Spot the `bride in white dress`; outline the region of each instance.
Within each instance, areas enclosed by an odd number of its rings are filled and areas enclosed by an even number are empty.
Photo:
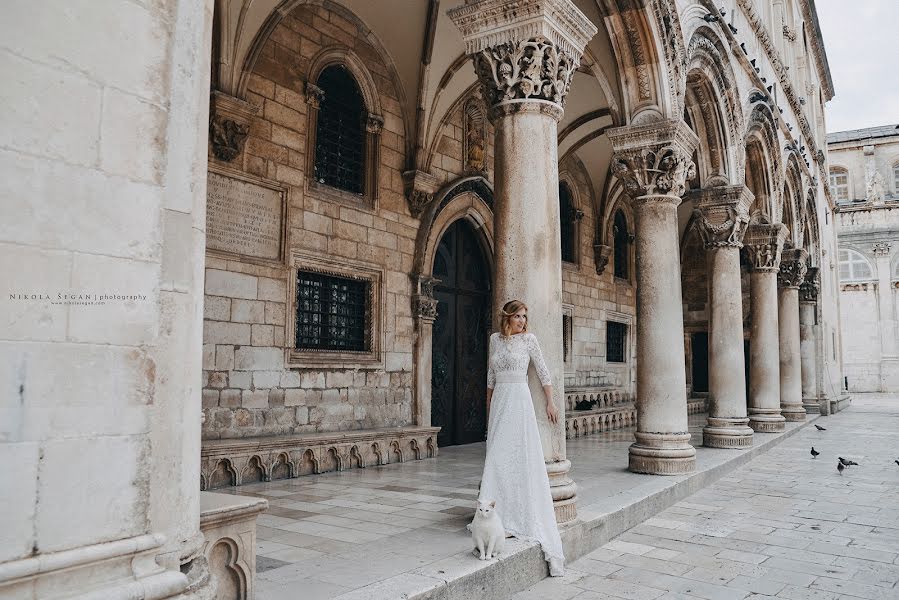
[[[490,336],[487,390],[488,432],[485,463],[479,498],[485,501],[495,500],[507,534],[522,540],[540,542],[552,576],[562,576],[564,559],[561,540],[555,517],[542,446],[527,378],[528,365],[532,361],[543,388],[546,400],[546,415],[555,424],[560,416],[552,400],[552,380],[535,335],[527,332],[527,306],[522,302],[513,300],[503,307],[500,332]]]

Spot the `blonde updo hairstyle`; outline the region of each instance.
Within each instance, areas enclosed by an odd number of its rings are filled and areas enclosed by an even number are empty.
[[[519,300],[513,300],[506,303],[501,310],[501,314],[500,331],[502,335],[507,336],[511,335],[512,330],[511,317],[523,309],[527,310],[527,305],[523,302]],[[527,315],[525,315],[525,323],[523,332],[527,332]]]

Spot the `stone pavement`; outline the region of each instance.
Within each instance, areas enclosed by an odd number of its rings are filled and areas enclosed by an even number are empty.
[[[760,599],[819,600],[854,599],[899,600],[899,466],[893,461],[899,457],[899,396],[854,394],[852,407],[834,416],[816,420],[827,432],[808,426],[789,439],[715,483],[640,524],[572,564],[564,578],[546,579],[511,597],[515,600],[617,600]],[[839,475],[836,466],[838,455],[861,463]],[[810,458],[811,445],[822,454],[815,459]]]
[[[224,489],[219,492],[259,496],[270,500],[270,509],[258,519],[257,600],[340,598],[346,600],[381,598],[478,598],[486,600],[504,597],[504,590],[520,590],[545,577],[545,568],[536,546],[509,539],[505,558],[485,563],[470,556],[470,537],[464,526],[471,521],[483,459],[484,443],[442,449],[439,458]],[[758,435],[754,449],[725,450],[697,447],[697,472],[693,475],[670,477],[637,475],[627,471],[627,449],[633,438],[632,430],[614,431],[568,441],[568,456],[573,464],[572,473],[579,486],[579,520],[562,531],[567,556],[578,557],[730,472],[735,464],[744,462],[800,429],[800,424],[790,423],[785,434]],[[692,444],[699,446],[706,415],[691,415]]]

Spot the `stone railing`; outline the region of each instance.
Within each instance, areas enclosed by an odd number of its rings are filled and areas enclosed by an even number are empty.
[[[586,401],[595,402],[594,408],[609,408],[629,401],[629,394],[620,388],[603,387],[599,388],[572,387],[565,390],[566,399],[566,414],[574,411],[578,402]]]
[[[634,403],[629,400],[627,394],[622,390],[612,389],[578,390],[573,389],[566,392],[566,405],[573,408],[566,410],[566,438],[570,439],[598,433],[620,429],[637,425],[637,412]],[[696,414],[706,411],[706,398],[689,398],[687,406],[689,414]],[[572,410],[577,401],[586,400],[597,400],[597,407],[589,410]]]
[[[438,455],[437,438],[439,427],[413,427],[406,427],[278,436],[208,440],[203,442],[201,454],[201,489],[205,490],[257,482],[292,478],[312,474],[389,464],[434,457]]]

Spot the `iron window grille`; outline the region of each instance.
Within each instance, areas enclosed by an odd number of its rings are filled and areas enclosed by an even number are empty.
[[[339,65],[324,69],[315,84],[325,92],[319,108],[316,132],[314,179],[319,183],[360,195],[364,194],[364,156],[365,134],[364,120],[366,112],[362,96],[356,82],[344,66]]]
[[[606,325],[606,344],[607,362],[618,363],[626,363],[626,348],[627,324],[609,321]]]
[[[564,182],[559,185],[560,211],[561,260],[572,263],[576,261],[576,249],[575,245],[576,237],[576,223],[579,217],[578,212],[574,206],[570,190]]]
[[[312,271],[297,271],[296,304],[295,347],[299,350],[308,350],[348,352],[368,352],[371,348],[370,328],[371,324],[371,281],[336,276]]]
[[[614,218],[613,230],[614,256],[614,276],[623,279],[628,279],[628,249],[629,237],[626,219],[621,211],[617,211]]]

